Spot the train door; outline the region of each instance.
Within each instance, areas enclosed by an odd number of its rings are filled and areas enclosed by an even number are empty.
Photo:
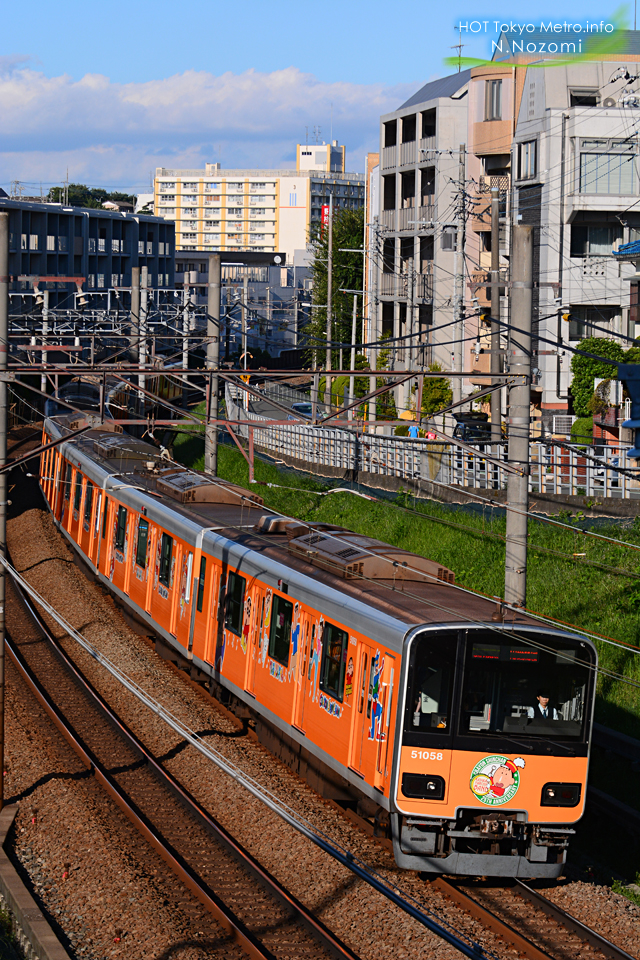
[[[259,655],[259,642],[261,635],[264,616],[265,590],[261,585],[256,584],[253,591],[252,617],[247,654],[245,689],[250,695],[255,695],[255,681],[256,671]]]
[[[357,679],[355,708],[351,738],[350,767],[378,787],[382,788],[388,765],[388,737],[394,678],[394,658],[378,649],[360,643],[358,653]]]
[[[298,653],[297,667],[295,676],[293,725],[304,733],[304,713],[307,696],[308,674],[307,668],[309,663],[310,647],[316,627],[312,625],[310,615],[303,610],[301,617],[300,633],[301,637],[301,648]]]

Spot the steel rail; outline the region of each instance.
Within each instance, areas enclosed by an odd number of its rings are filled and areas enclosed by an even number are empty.
[[[565,911],[560,907],[521,880],[516,879],[516,893],[527,899],[553,919],[577,935],[584,941],[595,947],[612,960],[635,960],[632,956],[606,939]]]
[[[202,808],[195,798],[171,775],[109,706],[53,635],[19,584],[14,581],[13,586],[28,614],[72,675],[74,680],[147,763],[173,794],[178,797],[228,851],[260,882],[262,886],[291,912],[336,960],[359,960],[358,956],[345,945],[292,894],[288,891],[214,818]],[[26,683],[72,748],[87,768],[91,769],[100,784],[185,885],[214,916],[223,927],[252,958],[277,959],[208,886],[202,882],[183,857],[161,838],[135,804],[117,784],[64,718],[37,679],[31,672],[20,652],[7,640],[7,650]]]

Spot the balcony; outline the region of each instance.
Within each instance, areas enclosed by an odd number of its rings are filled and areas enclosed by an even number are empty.
[[[396,166],[397,150],[397,146],[383,147],[382,152],[381,162],[382,169],[388,169]]]
[[[400,166],[412,164],[416,164],[416,140],[400,144]]]
[[[395,273],[382,273],[380,276],[380,288],[379,293],[383,296],[396,296],[397,284],[397,278]]]
[[[431,301],[433,298],[433,277],[432,270],[433,264],[430,262],[423,266],[423,272],[416,276],[415,291],[414,295],[416,300],[426,300]],[[426,266],[428,269],[424,270]]]
[[[418,145],[419,149],[418,156],[418,162],[422,162],[430,158],[430,156],[436,148],[436,136],[424,137],[420,139]]]

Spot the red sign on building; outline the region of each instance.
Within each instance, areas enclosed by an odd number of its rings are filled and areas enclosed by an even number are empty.
[[[322,214],[321,218],[322,228],[322,233],[327,226],[328,228],[329,220],[329,212],[330,208],[329,205],[322,205]]]

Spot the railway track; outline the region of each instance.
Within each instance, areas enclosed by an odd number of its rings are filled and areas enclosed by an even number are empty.
[[[499,887],[494,884],[489,886],[480,881],[454,882],[441,877],[430,881],[431,886],[456,903],[466,912],[513,946],[526,960],[562,960],[579,956],[585,960],[598,960],[603,957],[613,960],[636,960],[633,957],[563,910],[528,884],[517,879]]]
[[[62,649],[28,599],[9,580],[7,592],[7,620],[12,625],[6,648],[20,675],[85,766],[92,771],[97,781],[135,826],[179,882],[175,896],[199,924],[202,934],[212,940],[229,939],[227,956],[276,959],[281,957],[320,958],[333,957],[342,960],[357,960],[357,956],[256,861],[194,798],[172,777],[104,701]]]

